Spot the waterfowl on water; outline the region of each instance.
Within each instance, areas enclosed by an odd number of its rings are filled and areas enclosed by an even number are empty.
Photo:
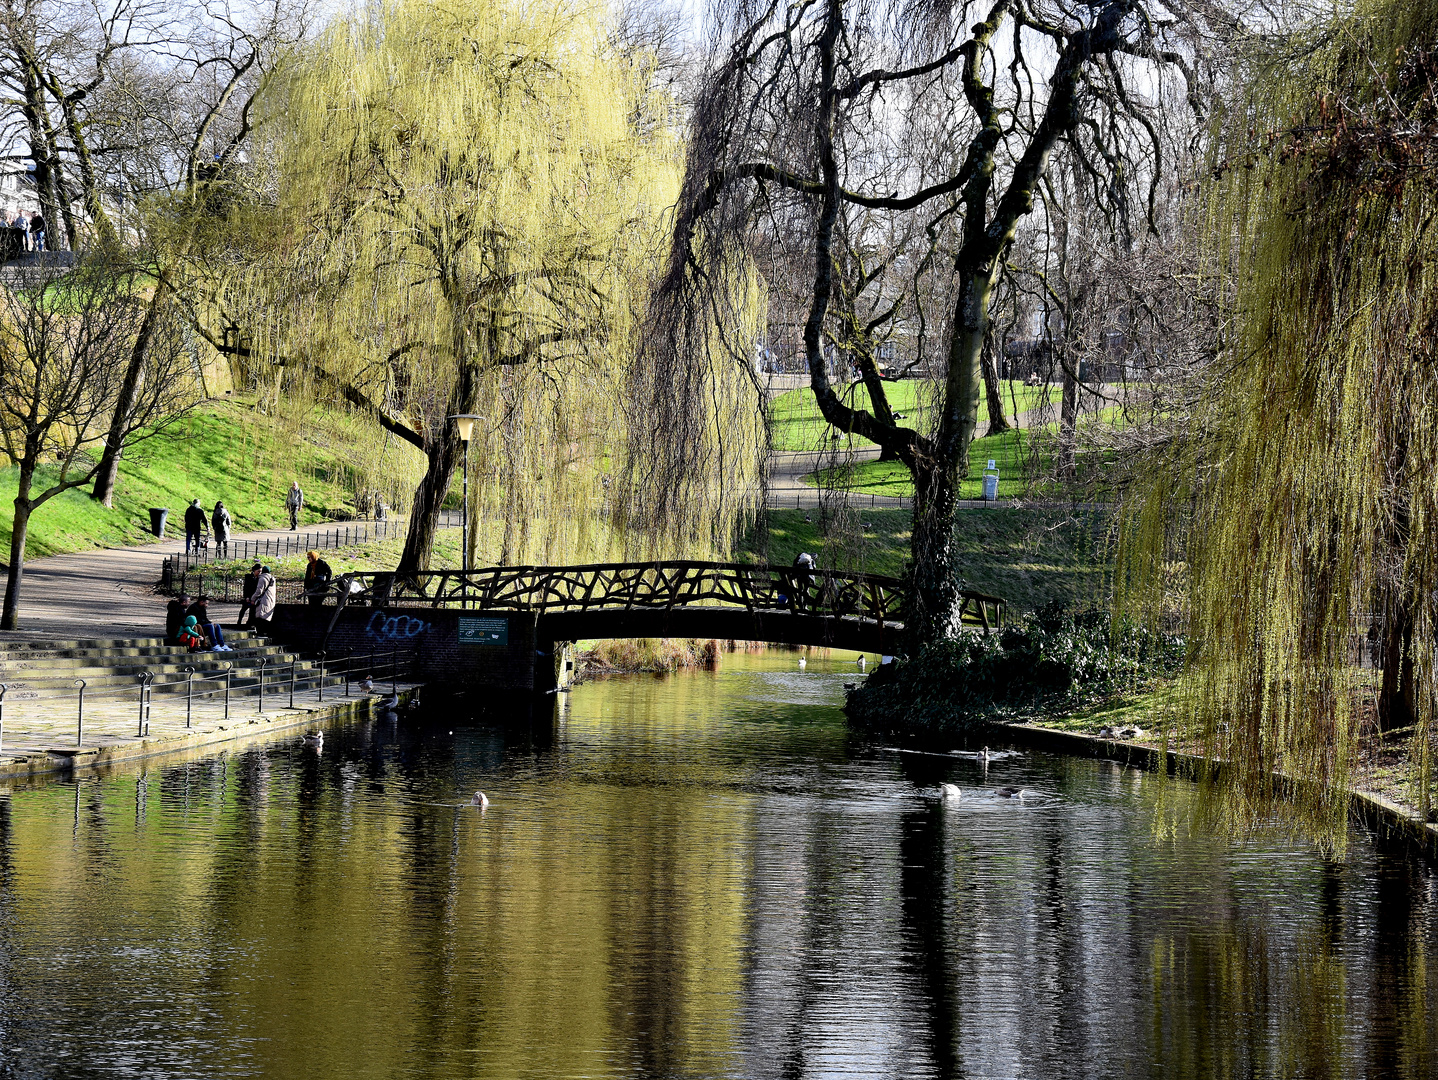
[[[806,667],[807,662],[805,657],[800,656],[798,660],[798,668],[803,671]]]
[[[958,786],[951,783],[945,783],[941,785],[941,797],[947,801],[959,801],[962,796],[962,791]]]
[[[999,796],[1005,798],[1023,798],[1023,793],[1022,789],[1016,787],[1003,786],[994,789],[994,793]]]
[[[483,810],[489,805],[489,800],[483,791],[476,791],[473,796],[470,805],[477,806]]]
[[[866,669],[866,658],[862,653],[857,661],[857,666],[862,671]]]
[[[302,741],[306,744],[313,745],[319,745],[323,743],[324,735],[322,731],[315,731],[306,734],[302,737]]]

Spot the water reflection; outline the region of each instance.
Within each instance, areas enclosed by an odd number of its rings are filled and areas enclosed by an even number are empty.
[[[331,730],[320,753],[296,739],[183,765],[0,796],[0,1073],[17,1076],[758,1077],[1432,1076],[1436,1070],[1431,995],[1433,881],[1426,869],[1355,842],[1343,865],[1274,838],[1236,847],[1171,827],[1188,789],[1109,764],[1030,754],[989,764],[870,745],[850,734],[834,706],[852,666],[739,657],[718,674],[618,680],[581,687],[558,719],[472,718],[436,701],[422,723],[381,721]],[[996,795],[1006,785],[1040,793],[1022,801]],[[477,787],[492,798],[488,812],[466,805]],[[960,801],[939,798],[944,782],[963,789]]]

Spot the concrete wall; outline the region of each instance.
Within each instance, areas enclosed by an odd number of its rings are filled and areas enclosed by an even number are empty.
[[[348,607],[341,612],[326,640],[326,632],[337,611],[333,605],[277,604],[272,622],[272,636],[287,647],[311,656],[323,647],[331,661],[350,654],[359,658],[356,676],[362,678],[365,657],[374,652],[376,671],[388,673],[391,651],[396,649],[403,665],[416,658],[415,678],[424,682],[476,688],[526,692],[555,686],[556,668],[564,659],[536,654],[536,616],[529,612],[477,612],[419,607]],[[466,623],[466,640],[461,640],[461,619]]]

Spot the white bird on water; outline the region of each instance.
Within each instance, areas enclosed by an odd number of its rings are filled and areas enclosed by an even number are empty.
[[[961,800],[962,792],[958,786],[951,783],[945,783],[941,785],[941,798],[947,801],[957,801]]]
[[[866,669],[866,658],[862,653],[857,661],[858,668],[862,671]]]
[[[478,807],[482,810],[487,808],[489,801],[484,792],[480,791],[476,791],[473,796],[470,804]]]
[[[324,735],[322,731],[314,731],[304,735],[302,740],[305,744],[314,745],[320,745],[323,743]]]
[[[803,671],[806,667],[807,662],[805,657],[801,655],[798,660],[798,668]]]

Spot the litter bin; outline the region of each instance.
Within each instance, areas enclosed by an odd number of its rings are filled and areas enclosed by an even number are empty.
[[[989,459],[982,476],[982,492],[984,501],[996,500],[999,480],[999,473],[994,459]]]
[[[164,535],[164,530],[167,518],[168,508],[159,508],[151,507],[149,509],[151,529],[154,536],[162,539]]]

